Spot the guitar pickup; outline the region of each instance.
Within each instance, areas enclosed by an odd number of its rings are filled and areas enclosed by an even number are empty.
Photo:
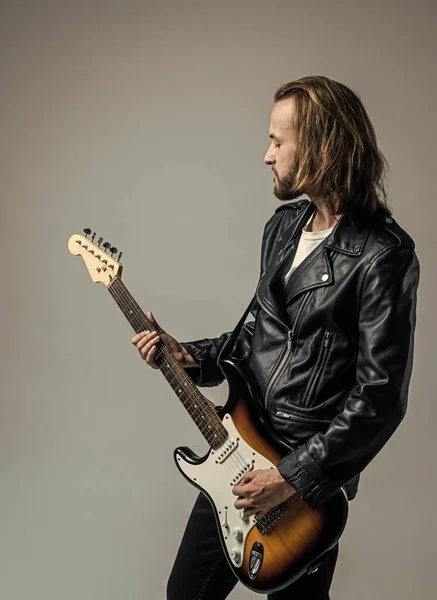
[[[225,443],[217,450],[216,455],[216,463],[223,463],[234,451],[238,446],[238,441],[235,439],[227,439]]]

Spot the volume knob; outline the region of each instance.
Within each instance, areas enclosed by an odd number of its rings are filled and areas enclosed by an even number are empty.
[[[233,560],[235,563],[239,563],[241,559],[241,553],[239,549],[238,549],[235,548],[231,550],[230,555]]]
[[[239,542],[242,542],[243,540],[243,532],[241,528],[237,527],[238,528],[233,529],[232,532],[233,537]]]

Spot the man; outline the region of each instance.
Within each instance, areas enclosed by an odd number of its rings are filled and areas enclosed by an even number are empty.
[[[255,319],[243,326],[230,355],[239,359],[256,384],[264,404],[259,407],[264,423],[293,448],[277,465],[277,469],[259,470],[247,474],[242,482],[234,487],[235,506],[259,517],[296,492],[314,509],[344,488],[350,500],[356,495],[359,474],[390,438],[405,414],[412,365],[419,267],[413,240],[396,222],[387,206],[383,180],[385,160],[377,147],[375,132],[359,97],[346,86],[322,76],[303,78],[283,85],[276,91],[270,125],[271,143],[264,160],[274,173],[274,193],[278,199],[293,201],[279,207],[265,225],[261,248],[261,275],[252,314]],[[222,552],[213,513],[205,496],[198,495],[167,585],[168,600],[220,600],[226,598],[237,582]],[[198,386],[214,386],[225,380],[217,359],[231,331],[218,337],[180,344],[158,326],[151,312],[146,316],[156,324],[159,334],[143,332],[131,339],[147,363],[156,369],[157,342],[161,337]],[[306,574],[284,589],[269,595],[269,599],[327,600],[338,551],[337,544],[315,574]],[[305,193],[311,200],[296,200]]]

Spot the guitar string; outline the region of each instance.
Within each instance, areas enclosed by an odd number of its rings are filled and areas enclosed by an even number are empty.
[[[137,303],[128,291],[126,287],[122,284],[121,290],[117,291],[115,284],[116,281],[121,283],[120,279],[117,276],[110,285],[111,289],[111,293],[116,301],[121,307],[125,309],[125,314],[136,328],[144,327],[143,321],[144,319],[151,331],[156,331],[159,333],[153,325],[145,315],[143,319],[137,319],[137,316],[142,312],[140,308],[136,313],[128,313],[127,310],[130,302],[124,302],[124,297],[127,293],[135,304]],[[238,450],[236,448],[222,464],[228,472],[228,475],[231,475],[227,467],[230,466],[237,470],[233,472],[237,475],[242,471],[244,475],[246,464],[244,459]],[[174,359],[173,355],[161,338],[162,345],[163,347],[161,351],[157,345],[157,352],[155,357],[160,358],[167,358]],[[223,426],[222,422],[217,418],[219,423]],[[186,375],[183,377],[188,380],[188,376]],[[195,423],[199,426],[195,418],[194,416]],[[189,397],[191,396],[191,392],[188,393]],[[112,294],[113,289],[116,294]],[[217,417],[214,414],[210,416]],[[173,370],[171,366],[169,370]]]

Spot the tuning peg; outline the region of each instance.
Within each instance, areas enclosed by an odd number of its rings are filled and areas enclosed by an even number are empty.
[[[100,237],[98,240],[98,244],[99,248],[101,243],[102,243],[103,239],[103,237]]]
[[[94,242],[94,239],[96,235],[96,232],[94,232],[92,236],[91,241]]]
[[[108,242],[105,242],[103,245],[104,249],[105,247],[106,253],[111,246],[112,245]]]
[[[111,247],[110,250],[111,256],[118,251],[116,247]]]
[[[120,252],[118,257],[117,260],[119,262],[123,253],[121,252]]]
[[[86,228],[82,231],[84,231],[86,237],[91,234],[91,230],[90,228]]]

